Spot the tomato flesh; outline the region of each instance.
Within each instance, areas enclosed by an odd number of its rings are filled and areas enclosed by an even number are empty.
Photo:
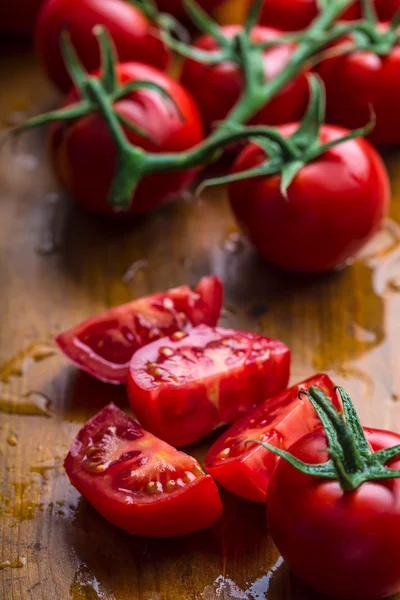
[[[139,348],[161,337],[168,336],[177,331],[184,330],[202,323],[212,326],[216,325],[221,311],[223,293],[221,281],[216,277],[203,277],[193,291],[185,285],[162,293],[158,293],[114,308],[95,316],[60,334],[56,340],[62,351],[76,364],[91,375],[103,381],[116,384],[124,383],[127,379],[130,359]]]
[[[113,404],[109,404],[98,414],[87,422],[78,434],[64,463],[65,469],[72,484],[108,521],[132,534],[153,537],[172,537],[184,535],[208,527],[222,514],[222,507],[217,488],[211,477],[205,474],[195,459],[175,449],[142,429],[140,425]]]
[[[248,500],[256,502],[265,502],[268,488],[277,459],[273,453],[256,444],[244,444],[249,440],[260,440],[275,446],[286,449],[307,433],[321,424],[308,398],[298,396],[299,392],[313,386],[320,387],[337,407],[339,406],[332,382],[327,375],[318,374],[265,401],[234,424],[212,445],[206,457],[205,464],[208,471],[218,483],[231,492]]]
[[[132,410],[146,429],[175,446],[182,446],[192,443],[209,433],[222,424],[231,423],[265,399],[285,388],[289,377],[290,350],[281,342],[250,333],[201,325],[185,333],[179,332],[167,338],[149,344],[136,353],[131,360],[128,381],[128,392]]]
[[[352,492],[344,492],[338,482],[315,478],[302,474],[284,460],[280,460],[270,484],[267,501],[267,519],[272,538],[288,565],[297,576],[318,592],[333,598],[368,600],[386,598],[400,591],[400,479],[379,480],[365,483]],[[301,439],[289,449],[290,453],[306,463],[320,464],[328,460],[326,434],[320,429]],[[374,451],[400,444],[400,435],[390,432],[364,428],[367,438]],[[400,456],[387,464],[391,468],[400,470]]]

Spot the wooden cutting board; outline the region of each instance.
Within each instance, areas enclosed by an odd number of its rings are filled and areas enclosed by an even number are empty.
[[[52,347],[52,335],[107,307],[183,283],[193,284],[204,274],[215,273],[223,279],[226,295],[221,325],[247,329],[284,340],[293,350],[292,382],[298,381],[318,371],[325,371],[351,392],[365,424],[400,431],[400,219],[400,157],[393,154],[386,157],[393,184],[392,211],[383,231],[353,264],[342,271],[318,278],[291,277],[266,266],[236,230],[223,189],[205,194],[198,202],[189,197],[137,222],[116,222],[87,215],[60,191],[46,161],[43,133],[33,132],[12,143],[2,141],[0,157],[0,456],[1,481],[0,598],[4,600],[244,600],[323,600],[289,575],[266,531],[264,507],[244,502],[224,493],[225,516],[209,530],[175,541],[156,541],[132,537],[106,523],[71,487],[62,469],[62,461],[80,425],[111,400],[127,409],[125,390],[104,385],[77,371]],[[0,66],[0,126],[4,132],[7,126],[54,104],[56,97],[39,73],[28,50],[2,46]],[[201,461],[211,438],[190,449]]]

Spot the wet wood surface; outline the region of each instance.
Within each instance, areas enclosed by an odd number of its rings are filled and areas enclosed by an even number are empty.
[[[290,277],[266,266],[238,234],[222,190],[207,193],[198,202],[189,197],[137,222],[118,222],[90,217],[61,192],[47,164],[44,132],[32,132],[11,143],[1,138],[0,171],[0,462],[1,477],[0,598],[4,600],[222,600],[323,600],[289,575],[267,533],[263,506],[249,504],[223,492],[225,515],[211,529],[176,541],[155,541],[132,537],[106,523],[70,486],[61,464],[73,438],[84,421],[111,400],[126,409],[128,405],[124,390],[102,384],[79,372],[52,347],[52,335],[102,309],[182,283],[194,284],[203,274],[215,273],[222,278],[227,295],[220,324],[259,332],[284,340],[293,350],[292,382],[298,381],[318,371],[325,371],[351,391],[365,424],[400,430],[400,225],[400,157],[393,154],[386,157],[393,184],[393,200],[390,218],[372,244],[346,269],[320,278]],[[9,125],[52,105],[57,98],[40,75],[28,50],[2,46],[0,66],[0,124],[3,133]],[[211,440],[206,440],[190,449],[201,460]]]

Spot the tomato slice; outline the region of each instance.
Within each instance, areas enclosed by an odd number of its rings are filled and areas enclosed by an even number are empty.
[[[151,537],[172,537],[184,535],[208,527],[222,514],[222,506],[216,485],[210,476],[205,474],[196,460],[170,446],[142,429],[140,425],[113,404],[109,404],[102,411],[87,422],[78,434],[64,463],[65,469],[72,484],[109,522],[133,534]]]
[[[321,423],[313,407],[306,397],[298,397],[299,392],[313,386],[321,388],[332,401],[335,406],[339,408],[339,402],[334,391],[334,385],[326,374],[318,374],[269,399],[234,424],[212,445],[206,457],[205,465],[208,471],[220,485],[237,495],[254,502],[265,502],[269,483],[277,458],[273,453],[256,444],[244,444],[248,440],[257,439],[287,450],[296,441],[314,429],[320,427]]]
[[[109,383],[120,384],[126,382],[131,357],[138,349],[152,341],[180,330],[185,330],[202,323],[212,326],[216,325],[221,311],[223,296],[222,284],[218,277],[213,276],[202,278],[194,290],[185,285],[165,292],[142,298],[114,308],[95,316],[62,333],[56,337],[56,341],[61,349],[76,365],[96,378]]]
[[[201,438],[222,424],[231,423],[269,397],[284,389],[288,383],[290,364],[290,350],[282,343],[256,334],[229,329],[213,328],[202,325],[185,332],[178,332],[169,337],[152,343],[139,350],[132,358],[128,380],[128,393],[132,409],[145,428],[174,446],[187,445]]]

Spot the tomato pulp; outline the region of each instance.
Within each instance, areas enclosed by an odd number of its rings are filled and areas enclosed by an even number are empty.
[[[193,147],[203,139],[203,131],[201,119],[197,106],[188,92],[179,84],[163,73],[149,66],[138,63],[125,63],[117,65],[117,75],[122,85],[132,81],[147,81],[159,85],[171,96],[176,105],[156,91],[147,89],[141,89],[128,95],[114,104],[116,111],[135,126],[144,130],[150,139],[145,138],[124,126],[125,134],[132,144],[153,152],[178,152]],[[116,164],[116,152],[115,145],[106,123],[100,114],[94,113],[67,124],[60,122],[52,126],[50,136],[50,149],[55,170],[60,180],[76,200],[93,213],[115,214],[115,209],[107,202]],[[136,215],[145,213],[168,201],[188,184],[196,173],[195,168],[191,170],[159,174],[144,177],[140,182],[133,196],[129,214]],[[77,93],[73,90],[66,99],[65,106],[73,104],[77,101]]]
[[[58,88],[65,92],[69,91],[72,84],[61,53],[60,38],[62,30],[66,27],[79,58],[88,71],[92,71],[100,67],[100,56],[98,43],[92,29],[97,25],[104,25],[113,39],[120,62],[138,61],[162,69],[166,68],[170,55],[161,40],[158,30],[139,9],[131,3],[123,0],[48,0],[43,6],[36,26],[36,49],[43,68],[49,77]]]
[[[230,62],[223,62],[217,65],[202,64],[191,59],[186,59],[183,66],[181,81],[186,88],[191,92],[199,107],[207,126],[211,128],[213,123],[223,120],[236,103],[243,89],[243,78],[239,67]],[[304,71],[283,88],[269,103],[262,108],[252,120],[252,123],[274,125],[297,120],[302,116],[306,107],[308,98],[308,86],[306,76],[306,71]],[[277,76],[285,67],[289,61],[295,49],[294,44],[282,44],[266,50],[264,54],[264,71],[266,80],[270,80]],[[258,26],[252,29],[252,39],[256,42],[270,41],[278,38],[281,32],[274,29]],[[196,48],[210,52],[219,48],[217,43],[209,34],[199,38],[195,44]],[[241,26],[230,25],[219,28],[227,39],[232,39],[241,30]]]
[[[265,502],[269,483],[278,458],[271,452],[259,445],[245,443],[251,440],[259,440],[284,449],[288,448],[296,441],[320,425],[320,421],[313,407],[306,397],[298,397],[299,392],[308,390],[310,386],[316,386],[323,390],[332,402],[339,407],[332,382],[326,374],[316,375],[265,401],[256,408],[246,414],[229,428],[222,435],[211,447],[206,457],[205,464],[207,470],[217,482],[231,492],[248,500],[256,502]]]
[[[139,424],[111,403],[85,424],[78,434],[64,463],[65,469],[72,484],[110,523],[133,534],[152,537],[172,537],[184,535],[208,527],[222,514],[222,507],[217,488],[211,477],[205,474],[195,459],[175,449],[142,429]]]
[[[288,565],[297,576],[318,592],[336,598],[351,598],[355,600],[368,600],[388,597],[400,590],[400,479],[377,480],[364,483],[351,493],[343,491],[338,481],[319,479],[301,473],[284,460],[280,460],[270,485],[267,500],[267,516],[269,529],[274,542]],[[297,458],[307,463],[317,464],[326,462],[328,457],[325,451],[327,442],[325,433],[319,430],[302,438],[289,451]],[[374,451],[400,444],[400,436],[390,432],[364,428],[369,443]],[[394,469],[400,469],[400,457],[387,464]]]
[[[241,227],[263,257],[270,262],[287,270],[305,273],[319,273],[344,265],[380,227],[383,219],[388,213],[390,193],[389,179],[381,157],[365,139],[357,138],[334,147],[301,169],[289,187],[286,199],[281,192],[281,175],[258,177],[229,184],[229,198],[235,215]],[[233,174],[261,164],[266,158],[264,153],[257,145],[249,144],[241,153],[233,166]],[[335,126],[323,125],[320,134],[320,142],[325,144],[345,135],[347,131]],[[284,137],[290,136],[299,126],[292,124],[278,128]]]
[[[152,343],[144,347],[133,356],[130,366],[128,381],[128,393],[132,409],[145,428],[174,446],[182,446],[192,443],[209,433],[222,424],[231,423],[266,398],[284,389],[288,383],[290,363],[290,351],[283,343],[251,333],[221,328],[212,328],[202,325],[186,332],[178,332],[169,337]]]
[[[56,340],[62,351],[76,364],[91,375],[103,381],[117,384],[124,383],[127,379],[130,359],[136,350],[151,341],[203,323],[212,326],[216,325],[221,311],[223,293],[222,284],[217,277],[203,277],[193,291],[188,286],[183,286],[142,298],[114,308],[93,317],[60,334]]]

